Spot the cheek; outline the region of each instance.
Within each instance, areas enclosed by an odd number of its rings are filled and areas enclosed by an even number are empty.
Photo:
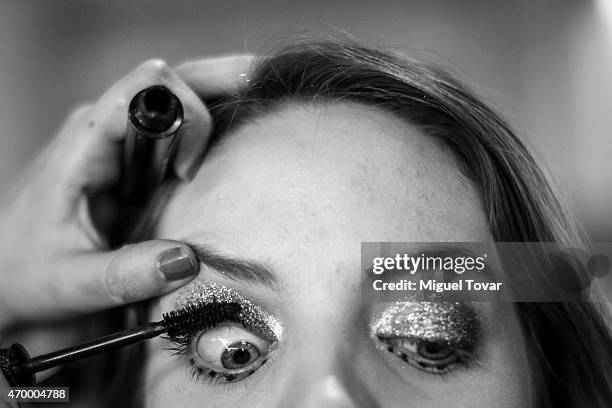
[[[461,368],[441,376],[424,375],[420,372],[413,369],[407,370],[381,370],[373,381],[378,382],[378,390],[389,389],[384,395],[389,407],[417,406],[423,408],[445,407],[500,408],[532,407],[534,391],[532,386],[533,380],[528,362],[524,339],[515,314],[509,307],[506,311],[503,306],[494,308],[490,313],[494,320],[490,323],[486,322],[482,330],[480,345],[477,349],[477,357],[467,368]],[[398,404],[398,401],[411,401],[412,405]],[[363,365],[362,370],[372,369]]]
[[[478,391],[481,395],[478,400],[491,402],[488,406],[511,407],[531,407],[535,393],[533,373],[528,360],[526,341],[516,313],[510,303],[498,304],[495,311],[495,319],[486,330],[491,339],[485,353],[487,363],[483,368],[488,373],[487,378],[483,380],[482,384],[490,384]]]

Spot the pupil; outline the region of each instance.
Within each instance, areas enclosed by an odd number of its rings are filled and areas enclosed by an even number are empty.
[[[251,357],[250,352],[244,349],[237,349],[234,354],[232,358],[235,364],[241,365],[245,364],[249,362]]]
[[[425,347],[426,352],[433,354],[437,354],[438,353],[442,350],[442,346],[440,344],[434,343],[429,343],[431,344],[426,344]]]

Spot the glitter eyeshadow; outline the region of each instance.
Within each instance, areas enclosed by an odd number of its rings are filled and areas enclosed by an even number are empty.
[[[240,321],[245,327],[272,341],[279,340],[283,332],[283,327],[279,320],[275,317],[250,301],[246,299],[237,292],[227,287],[212,281],[197,281],[179,290],[176,300],[176,307],[180,308],[192,306],[195,307],[213,303],[237,303],[241,306]]]
[[[480,325],[479,317],[466,305],[462,303],[446,302],[395,302],[373,316],[370,325],[371,335],[380,338],[400,337],[425,341],[440,342],[466,348],[473,346],[476,341]]]

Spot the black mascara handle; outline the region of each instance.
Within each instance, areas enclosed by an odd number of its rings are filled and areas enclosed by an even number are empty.
[[[113,350],[167,333],[169,337],[176,337],[211,327],[220,322],[227,321],[236,321],[243,308],[237,303],[232,302],[228,303],[214,303],[197,307],[191,306],[164,314],[162,321],[149,323],[135,328],[129,329],[92,340],[88,342],[32,358],[20,344],[13,344],[8,348],[0,349],[0,368],[7,378],[10,386],[32,386],[36,383],[34,374],[66,363],[96,355]]]
[[[20,386],[31,386],[35,384],[34,373],[46,370],[70,362],[106,352],[147,339],[155,337],[166,332],[167,328],[162,322],[156,322],[99,338],[88,342],[31,358],[21,344],[14,344],[6,349],[0,350],[0,359],[4,362],[2,369],[11,385]]]

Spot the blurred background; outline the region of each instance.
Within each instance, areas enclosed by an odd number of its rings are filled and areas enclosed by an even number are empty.
[[[191,0],[187,1],[115,0],[1,0],[0,8],[0,191],[5,191],[32,158],[55,132],[71,109],[84,102],[93,101],[118,79],[144,60],[156,57],[173,64],[199,56],[247,51],[256,52],[274,37],[298,29],[328,26],[344,29],[371,43],[396,47],[445,65],[500,110],[521,133],[551,173],[562,195],[593,239],[612,241],[612,135],[610,119],[612,115],[612,0],[498,0],[476,1],[438,0],[352,1],[327,0],[293,1],[271,0]]]

